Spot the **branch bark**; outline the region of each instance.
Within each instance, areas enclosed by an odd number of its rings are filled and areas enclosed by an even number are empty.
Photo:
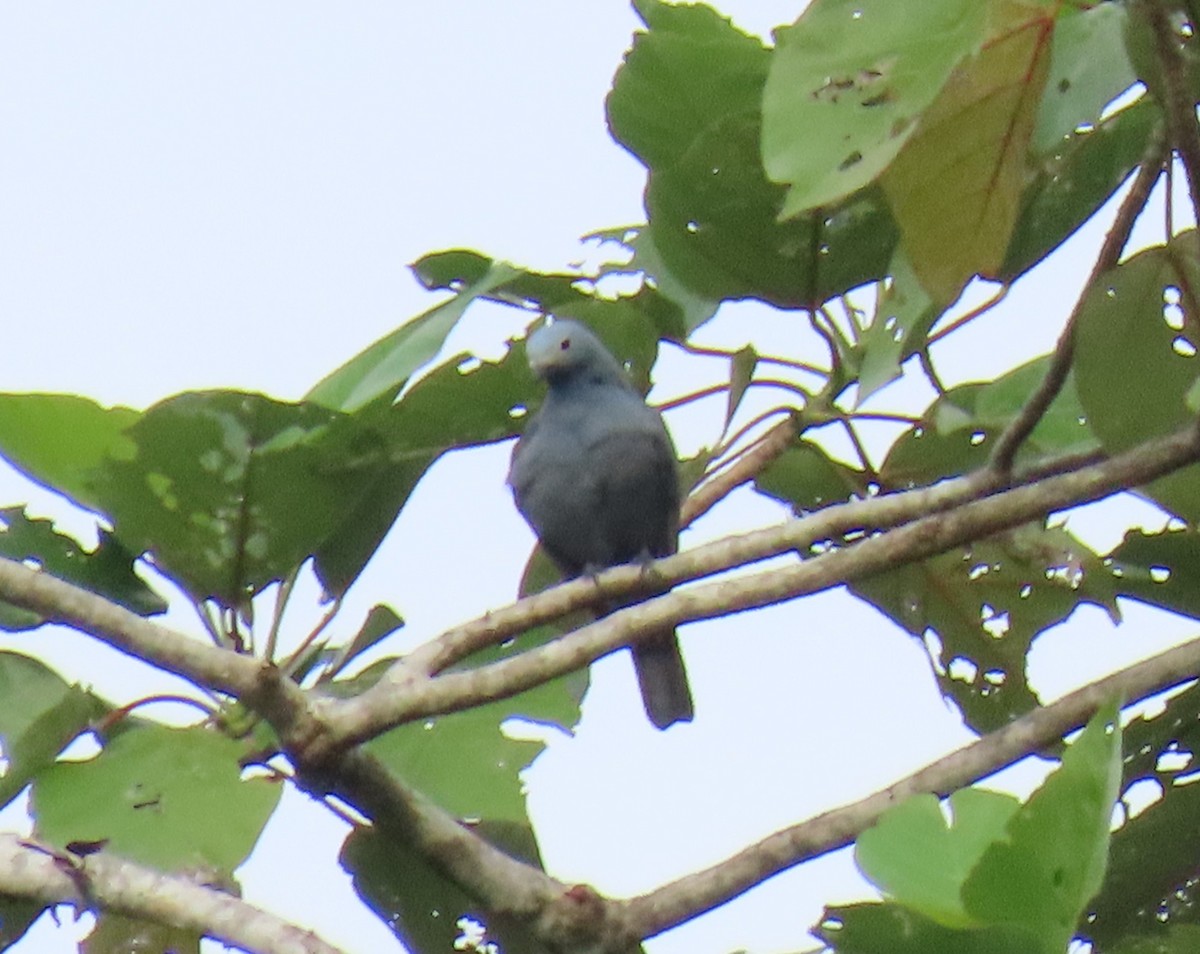
[[[351,744],[413,719],[459,710],[513,695],[587,664],[665,626],[721,616],[784,601],[937,554],[1069,506],[1092,501],[1130,486],[1139,486],[1200,458],[1200,434],[1194,424],[1173,435],[1148,441],[1119,456],[964,503],[788,567],[777,568],[676,591],[614,613],[536,649],[491,664],[429,678],[430,658],[416,655],[394,666],[375,687],[323,714],[333,736],[322,741]],[[724,541],[655,562],[652,566],[664,582],[673,583],[790,550],[801,552],[810,544],[816,515],[753,536]],[[452,631],[441,643],[470,641],[472,651],[509,635],[495,626],[499,611],[463,630]],[[565,613],[571,597],[589,587],[595,600],[595,584],[577,580],[509,608],[512,613],[532,615],[524,605],[543,599]],[[641,570],[630,566],[601,574],[595,581],[602,588],[618,579],[634,581]],[[936,487],[913,494],[927,503],[945,488]]]
[[[417,667],[396,669],[401,681],[389,677],[359,698],[342,701],[303,691],[273,667],[145,621],[99,597],[13,561],[0,560],[0,597],[101,638],[131,654],[241,698],[274,725],[306,788],[336,792],[398,838],[415,847],[491,908],[526,919],[562,949],[613,951],[746,889],[750,884],[831,845],[870,822],[887,802],[930,783],[940,792],[955,779],[977,778],[962,765],[992,765],[998,759],[1026,753],[1035,738],[1010,727],[992,745],[956,763],[955,774],[933,767],[863,808],[839,810],[825,829],[789,829],[681,888],[630,902],[628,920],[621,904],[566,886],[500,852],[422,796],[406,788],[352,743],[406,720],[456,710],[518,692],[583,665],[636,639],[638,633],[665,623],[707,618],[784,600],[929,556],[1057,510],[1146,482],[1200,458],[1200,431],[1193,425],[1178,433],[1149,441],[1120,456],[1088,463],[1084,457],[1042,467],[1044,472],[1072,468],[1000,491],[990,470],[941,485],[835,507],[776,528],[674,556],[654,564],[664,581],[673,583],[790,550],[803,552],[816,540],[871,528],[874,521],[894,521],[894,528],[790,566],[718,581],[661,596],[596,622],[537,650],[474,670],[429,676],[433,664],[445,659],[446,639]],[[594,583],[574,582],[510,608],[509,617],[557,611],[596,598]],[[642,569],[627,566],[599,576],[600,585],[644,585]],[[495,635],[496,628],[484,619],[473,632]],[[1052,731],[1035,720],[1017,724]]]
[[[68,904],[81,908],[99,907],[135,918],[185,929],[256,954],[339,954],[339,950],[316,936],[225,892],[179,877],[169,876],[104,853],[69,862],[53,850],[14,835],[0,834],[0,894],[31,899],[48,905]]]
[[[891,806],[912,795],[926,793],[944,797],[987,776],[1083,726],[1101,705],[1114,698],[1125,702],[1136,701],[1194,678],[1200,671],[1200,638],[1189,642],[1092,683],[923,768],[877,793],[776,833],[705,871],[694,873],[660,889],[625,902],[632,929],[641,937],[650,937],[725,903],[770,877],[793,866],[848,845]]]
[[[1178,153],[1184,168],[1194,214],[1200,220],[1200,129],[1197,125],[1195,99],[1189,92],[1188,67],[1181,48],[1182,37],[1171,22],[1174,5],[1170,5],[1164,0],[1145,0],[1139,5],[1153,36],[1157,59],[1162,68],[1158,93],[1165,113],[1171,144]]]
[[[62,624],[100,639],[119,650],[162,669],[230,695],[240,695],[250,690],[258,676],[260,665],[256,659],[204,643],[185,634],[151,622],[102,597],[17,561],[0,556],[0,599],[37,613],[49,622]]]

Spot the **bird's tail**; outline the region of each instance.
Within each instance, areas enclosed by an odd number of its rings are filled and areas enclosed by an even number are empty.
[[[693,704],[684,663],[676,633],[672,629],[639,641],[631,648],[645,710],[651,722],[659,729],[664,729],[676,722],[691,721],[693,717]]]

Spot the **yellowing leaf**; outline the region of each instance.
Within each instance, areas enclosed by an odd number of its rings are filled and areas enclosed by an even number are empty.
[[[1045,12],[1013,5],[1006,22],[981,51],[954,74],[882,180],[908,255],[923,286],[938,300],[952,300],[974,274],[993,275],[999,270],[1019,213],[1021,192],[1028,174],[1027,155],[1048,70],[1053,22]]]

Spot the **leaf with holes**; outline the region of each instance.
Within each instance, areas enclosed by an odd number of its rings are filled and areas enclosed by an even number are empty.
[[[1112,575],[1097,555],[1063,529],[1028,524],[971,545],[850,584],[852,592],[876,606],[910,634],[924,641],[943,692],[958,704],[968,722],[976,731],[987,732],[1034,708],[1039,702],[1025,679],[1025,658],[1036,636],[1065,619],[1083,602],[1102,606],[1116,619],[1116,591]]]
[[[927,409],[918,425],[903,434],[893,445],[879,473],[883,486],[893,489],[927,485],[946,477],[962,475],[986,464],[994,440],[1021,410],[1030,395],[1041,383],[1051,362],[1049,356],[1039,357],[990,382],[961,385],[940,396]],[[1069,453],[1085,453],[1099,447],[1087,424],[1075,391],[1073,377],[1068,375],[1066,382],[1019,451],[1017,461],[1024,464]]]
[[[33,564],[59,578],[81,586],[143,616],[166,612],[167,603],[134,572],[133,559],[108,530],[100,530],[98,546],[90,552],[78,541],[57,530],[50,520],[29,518],[22,507],[0,508],[0,556]],[[28,610],[0,602],[0,629],[24,629],[41,625],[43,618]]]
[[[410,952],[448,952],[458,950],[520,952],[524,954],[549,954],[520,919],[489,911],[427,857],[378,827],[358,827],[347,837],[339,858],[342,866],[352,877],[355,891]],[[541,870],[542,866],[534,832],[527,824],[485,821],[470,824],[471,831],[511,856]]]
[[[1194,784],[1197,753],[1200,749],[1200,688],[1195,685],[1164,701],[1164,708],[1137,716],[1125,727],[1122,799],[1145,802],[1149,792],[1154,800],[1133,815],[1127,814],[1112,839],[1108,872],[1103,887],[1089,906],[1091,915],[1080,924],[1081,933],[1106,950],[1118,950],[1118,941],[1142,934],[1160,935],[1165,913],[1172,925],[1196,921],[1197,884],[1195,860],[1200,853],[1200,828],[1193,823],[1200,809],[1200,789]],[[1196,951],[1196,946],[1163,950]]]
[[[1052,152],[1077,130],[1095,125],[1107,105],[1136,82],[1137,78],[1126,52],[1125,31],[1129,12],[1123,4],[1103,3],[1088,8],[1065,5],[1055,23],[1047,84],[1038,111],[1036,130],[1030,146],[1036,153]]]
[[[1161,110],[1153,100],[1144,98],[1093,127],[1083,126],[1049,152],[1035,157],[1033,178],[1024,191],[1021,215],[1015,228],[998,278],[1010,282],[1040,262],[1089,219],[1115,192],[1143,157],[1155,128],[1162,121]]]
[[[937,3],[903,4],[882,0],[815,0],[792,26],[779,29],[763,99],[763,161],[771,180],[789,186],[781,215],[790,218],[812,209],[836,204],[873,181],[890,165],[917,127],[923,113],[938,96],[954,69],[977,50],[984,37],[988,6],[975,0],[943,0]]]
[[[836,208],[784,222],[777,221],[785,188],[767,180],[762,164],[760,142],[762,95],[772,55],[759,38],[748,36],[705,5],[671,5],[652,0],[640,0],[635,6],[649,29],[639,34],[617,75],[607,105],[611,134],[646,165],[650,174],[645,197],[649,223],[646,231],[669,274],[705,300],[755,297],[786,308],[814,304],[883,275],[897,240],[895,225],[879,191],[869,189]]]
[[[1154,436],[1170,433],[1195,420],[1195,414],[1188,406],[1188,397],[1200,375],[1195,328],[1200,317],[1200,303],[1192,298],[1193,290],[1200,288],[1200,237],[1191,229],[1162,246],[1145,250],[1099,277],[1087,293],[1077,324],[1074,368],[1078,394],[1091,428],[1109,453],[1118,453]],[[1200,475],[1194,465],[1157,480],[1140,491],[1191,523],[1200,518]]]
[[[858,348],[862,353],[859,371],[856,405],[860,406],[873,394],[900,376],[903,361],[924,347],[928,333],[941,314],[944,306],[934,301],[920,284],[901,247],[889,269],[891,276],[887,286],[877,298],[874,317],[858,343]]]
[[[1190,528],[1151,533],[1141,530],[1128,531],[1122,542],[1106,559],[1117,579],[1121,594],[1174,612],[1200,619],[1200,533]]]

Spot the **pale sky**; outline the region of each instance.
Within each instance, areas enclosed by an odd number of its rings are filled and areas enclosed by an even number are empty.
[[[231,386],[296,399],[339,363],[436,301],[411,279],[406,264],[429,251],[464,246],[525,265],[557,270],[584,256],[578,235],[640,220],[644,169],[606,135],[602,100],[638,21],[625,3],[461,0],[437,4],[270,2],[0,3],[0,310],[4,323],[0,390],[69,391],[141,408],[182,390]],[[645,722],[625,653],[597,664],[577,735],[557,738],[526,774],[530,808],[551,874],[618,896],[640,892],[722,858],[776,829],[879,788],[972,738],[938,693],[922,648],[867,606],[835,591],[758,613],[687,627],[682,636],[698,712],[695,723],[658,734]],[[504,486],[508,444],[447,457],[434,468],[344,608],[338,632],[353,633],[370,605],[387,601],[409,621],[405,639],[417,640],[511,600],[532,541]],[[353,953],[395,949],[390,933],[362,908],[335,862],[344,829],[298,795],[288,799],[241,876],[246,899],[297,921]],[[867,897],[846,851],[787,873],[724,908],[649,943],[651,953],[802,950],[823,905]],[[1080,279],[1063,275],[1096,248],[1102,229],[1088,228],[1041,277],[1013,291],[1003,318],[992,317],[940,360],[953,381],[997,373],[1051,346]],[[1193,632],[1192,625],[1127,605],[1127,625],[1115,631],[1101,612],[1087,608],[1038,644],[1031,671],[1047,699]],[[51,657],[63,672],[120,703],[175,684],[76,634],[0,634],[0,645]],[[811,351],[801,318],[741,303],[698,334],[701,343]],[[683,547],[782,519],[782,508],[745,490],[683,537]],[[447,347],[496,355],[525,318],[499,309],[478,309]],[[94,523],[0,465],[0,505],[24,502],[86,538]],[[801,3],[727,0],[721,9],[753,33],[795,19]],[[684,393],[722,371],[666,354],[655,399]],[[1104,549],[1129,510],[1100,504],[1070,526]],[[715,426],[703,409],[668,417],[681,450],[713,439]],[[66,950],[81,928],[44,923],[17,948],[20,953]],[[893,406],[919,412],[929,394],[903,385],[882,396]],[[1036,771],[1005,776],[1022,794],[1035,783]],[[200,633],[187,609],[171,614],[171,625]]]

